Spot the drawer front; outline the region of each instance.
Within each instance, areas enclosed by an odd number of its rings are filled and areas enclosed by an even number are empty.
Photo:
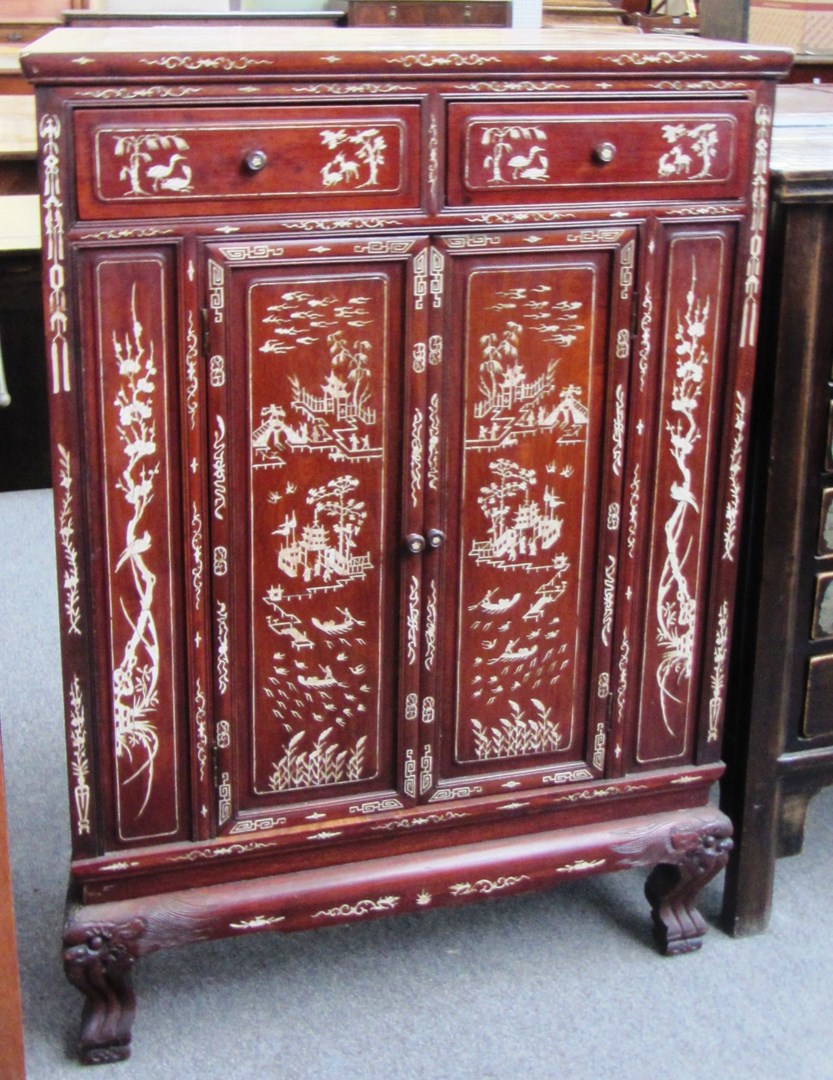
[[[53,20],[43,19],[17,22],[7,21],[0,23],[0,43],[13,45],[29,43],[37,40],[49,31],[62,25],[58,19]]]
[[[833,655],[810,658],[808,671],[803,714],[802,733],[805,738],[830,737],[833,733],[833,711],[830,706],[833,701]]]
[[[83,219],[243,213],[332,212],[347,210],[357,212],[415,208],[419,202],[419,105],[381,107],[279,107],[203,109],[83,110],[76,117],[79,216]]]
[[[833,555],[833,488],[825,490],[822,494],[822,503],[817,552],[821,556]]]
[[[817,576],[816,582],[814,612],[812,634],[813,639],[833,638],[833,573],[825,573]]]
[[[829,473],[833,471],[833,402],[829,407],[829,415],[825,448],[824,471]]]
[[[694,108],[690,103],[503,103],[490,109],[479,103],[454,103],[449,106],[449,154],[448,203],[452,206],[505,202],[509,191],[513,202],[540,202],[552,198],[552,189],[572,188],[568,198],[583,201],[616,198],[655,198],[663,188],[674,198],[725,198],[742,194],[751,106],[747,102],[705,103]]]
[[[357,0],[349,8],[349,24],[357,26],[464,26],[468,25],[487,26],[508,26],[508,7],[506,3],[486,0],[450,0],[446,2],[427,2],[419,0]]]

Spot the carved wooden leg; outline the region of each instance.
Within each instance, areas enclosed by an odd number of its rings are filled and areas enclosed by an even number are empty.
[[[730,822],[724,820],[712,824],[703,832],[695,833],[684,830],[672,836],[672,848],[679,853],[679,859],[672,862],[664,862],[655,867],[647,879],[645,893],[652,909],[655,936],[662,952],[667,955],[690,952],[700,948],[707,928],[704,920],[694,905],[702,888],[725,867],[732,847]]]
[[[137,954],[137,943],[145,928],[143,919],[135,919],[124,924],[70,925],[65,934],[64,964],[67,977],[85,996],[78,1047],[81,1060],[87,1064],[110,1063],[129,1058],[132,1024],[135,1012],[135,997],[131,984],[131,973]]]

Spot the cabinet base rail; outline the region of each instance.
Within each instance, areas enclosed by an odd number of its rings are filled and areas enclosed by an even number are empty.
[[[660,951],[670,955],[699,949],[707,926],[694,906],[699,892],[726,864],[732,845],[732,826],[726,815],[709,806],[510,838],[388,857],[106,903],[79,905],[77,885],[70,886],[64,940],[64,964],[68,979],[86,996],[78,1051],[83,1062],[91,1064],[112,1062],[129,1057],[135,998],[130,979],[136,959],[162,948],[267,930],[292,931],[462,903],[491,896],[537,890],[580,876],[641,867],[652,869],[645,887]]]

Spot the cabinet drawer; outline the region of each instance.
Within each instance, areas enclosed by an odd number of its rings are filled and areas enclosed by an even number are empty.
[[[822,506],[817,553],[822,556],[833,555],[833,489],[827,489],[822,494]]]
[[[434,2],[423,0],[353,0],[349,7],[348,24],[356,26],[464,26],[469,25],[505,27],[509,22],[509,6],[501,0],[447,0],[443,2]]]
[[[833,700],[833,656],[813,657],[809,662],[802,726],[802,734],[807,738],[833,735],[833,710],[830,705]]]
[[[751,107],[747,102],[705,103],[694,108],[690,103],[503,103],[491,109],[475,102],[449,105],[448,201],[451,206],[494,203],[510,190],[516,202],[543,202],[552,189],[574,188],[569,197],[582,201],[616,198],[656,198],[662,188],[670,197],[726,198],[742,194]]]
[[[812,633],[812,639],[833,638],[833,572],[817,575]]]
[[[75,119],[77,140],[78,210],[81,219],[248,212],[263,213],[338,211],[368,212],[417,207],[419,199],[419,105],[386,106],[217,108],[117,110],[94,109],[80,111]]]

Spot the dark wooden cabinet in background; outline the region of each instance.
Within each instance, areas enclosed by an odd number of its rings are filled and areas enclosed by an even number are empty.
[[[736,825],[737,845],[727,872],[724,915],[728,927],[739,936],[764,930],[770,917],[776,856],[800,852],[809,800],[824,786],[833,783],[833,316],[829,299],[833,293],[833,94],[829,87],[783,87],[778,92],[778,120],[773,141],[772,223],[765,281],[766,297],[755,402],[750,509],[745,533],[741,612],[733,668],[733,695],[726,741],[727,769],[721,803]]]
[[[704,929],[694,898],[727,859],[731,824],[708,800],[720,757],[764,231],[773,80],[788,62],[784,53],[651,37],[474,31],[464,38],[414,30],[404,42],[383,31],[259,34],[230,46],[221,34],[169,31],[137,35],[57,31],[24,58],[37,85],[43,174],[45,284],[74,854],[65,947],[66,972],[88,998],[80,1051],[87,1061],[112,1060],[129,1052],[134,959],[164,946],[267,929],[295,930],[551,885],[568,878],[636,866],[654,867],[647,889],[660,942],[669,953],[698,948]]]

